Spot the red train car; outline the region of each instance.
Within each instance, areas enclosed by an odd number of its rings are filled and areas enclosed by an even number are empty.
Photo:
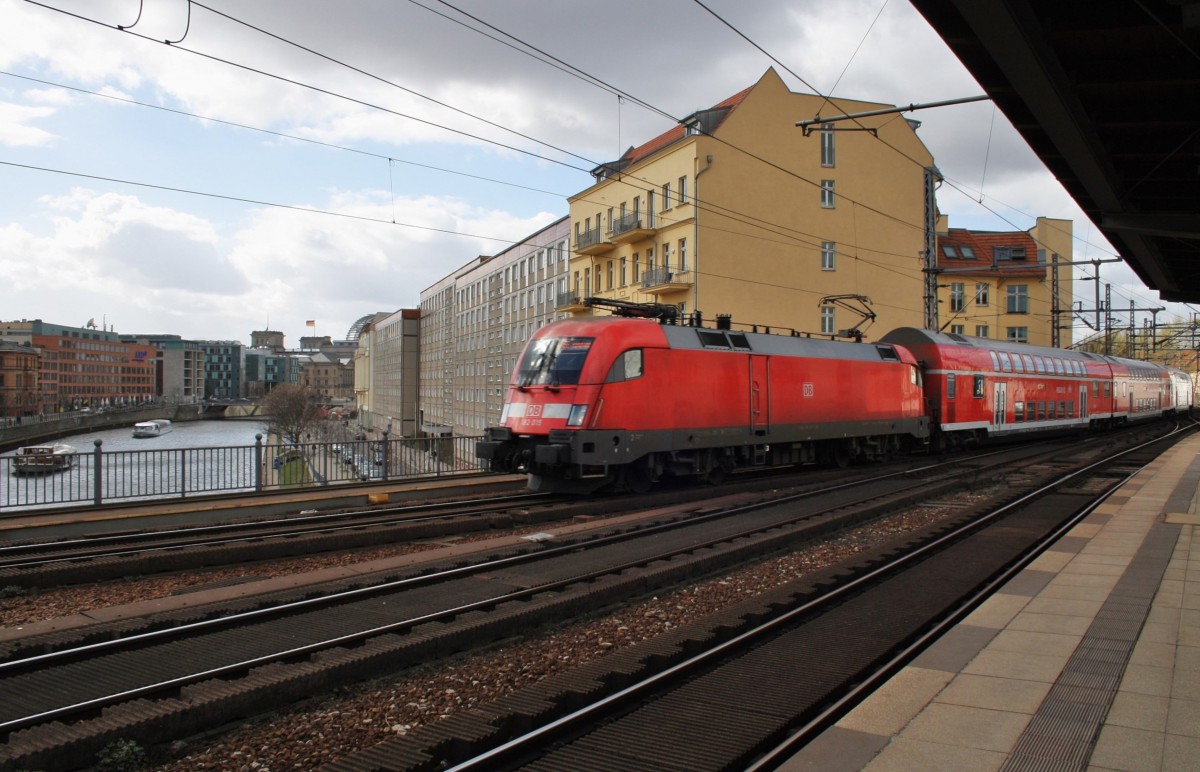
[[[488,428],[476,452],[495,471],[529,473],[531,489],[587,491],[612,482],[637,491],[666,475],[716,478],[736,467],[828,460],[837,463],[887,456],[907,445],[923,443],[929,436],[919,369],[913,355],[901,345],[851,343],[667,324],[641,319],[607,317],[559,321],[541,328],[527,344],[513,378],[499,427]]]
[[[901,327],[881,340],[906,347],[922,363],[928,412],[935,429],[935,445],[960,445],[992,437],[1098,427],[1161,416],[1169,407],[1170,376],[1166,368],[1148,363],[1088,353]]]

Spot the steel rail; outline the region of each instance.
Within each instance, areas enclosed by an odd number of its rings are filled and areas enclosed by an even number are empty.
[[[564,732],[601,721],[610,711],[646,697],[663,685],[707,666],[714,661],[769,635],[813,611],[817,611],[887,575],[975,531],[1031,501],[1096,468],[1108,465],[1123,456],[1167,439],[1184,430],[1179,430],[1066,474],[1060,478],[1031,492],[884,564],[871,569],[824,594],[715,646],[588,705],[514,738],[490,750],[448,768],[449,772],[498,768],[518,755],[544,745]],[[1072,527],[1077,519],[1073,518],[1071,524],[1054,530],[1052,539],[1043,540],[1046,547]],[[909,658],[919,649],[911,646],[905,649]],[[972,608],[987,596],[976,596]],[[1000,585],[997,580],[987,585],[993,590]],[[920,639],[927,643],[935,636],[925,635]],[[1026,559],[1031,560],[1037,555],[1026,553]],[[1103,493],[1103,499],[1112,494],[1111,490]],[[959,609],[964,616],[970,609]]]
[[[618,564],[446,609],[233,663],[64,706],[0,723],[0,733],[7,733],[54,719],[60,719],[82,712],[220,676],[245,671],[253,667],[286,660],[404,630],[424,623],[451,619],[462,614],[528,598],[666,560],[822,516],[833,511],[913,490],[929,483],[923,482],[838,504],[827,509],[741,531]],[[470,566],[336,594],[337,600],[384,592],[379,588],[397,589],[434,582],[529,561],[540,560],[685,527],[861,485],[861,480],[817,491],[809,491],[652,526],[628,532]],[[334,602],[327,597],[307,599],[290,604],[208,620],[0,663],[0,676],[27,667],[66,658],[88,656],[135,643],[153,642],[155,638],[177,637],[182,633],[249,620],[271,614],[287,613],[317,604]],[[879,475],[877,480],[909,475],[912,470]],[[945,466],[939,463],[921,469]]]
[[[339,525],[309,525],[299,528],[213,539],[208,541],[190,541],[182,539],[153,544],[138,548],[115,548],[85,552],[64,554],[60,556],[22,562],[0,560],[0,569],[24,569],[68,563],[74,563],[104,557],[127,557],[188,548],[213,547],[289,538],[304,535],[334,534],[339,532],[445,520],[489,514],[511,508],[510,503],[474,512],[466,512],[347,523]]]
[[[543,499],[551,495],[544,493],[523,493],[516,495],[482,499],[436,502],[367,510],[328,512],[290,517],[281,517],[238,523],[223,523],[185,528],[176,528],[147,532],[128,532],[117,534],[108,534],[54,541],[6,545],[0,546],[0,567],[6,567],[14,564],[3,562],[4,556],[97,544],[128,542],[173,536],[182,537],[207,533],[216,533],[309,523],[350,518],[357,516],[385,516],[418,510],[435,510],[479,504],[507,503],[512,504]],[[178,542],[185,547],[189,542]]]

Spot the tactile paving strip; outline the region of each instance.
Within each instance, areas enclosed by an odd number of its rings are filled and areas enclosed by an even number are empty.
[[[1080,770],[1086,768],[1095,742],[1118,688],[1126,666],[1176,544],[1180,531],[1180,525],[1156,523],[1151,528],[1134,557],[1017,743],[1002,769],[1006,772],[1024,772],[1032,770]]]

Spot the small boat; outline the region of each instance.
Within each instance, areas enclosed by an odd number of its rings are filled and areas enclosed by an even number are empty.
[[[43,474],[67,470],[72,466],[77,450],[73,446],[59,443],[52,445],[28,446],[20,448],[15,455],[13,471],[17,474]]]
[[[172,425],[170,420],[162,419],[157,419],[148,421],[136,423],[133,427],[132,434],[133,438],[149,438],[156,437],[169,432],[172,430]]]

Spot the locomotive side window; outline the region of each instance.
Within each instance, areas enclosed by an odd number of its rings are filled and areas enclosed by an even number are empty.
[[[729,332],[728,335],[729,340],[735,349],[750,350],[751,348],[750,344],[745,334],[740,332]]]
[[[881,359],[885,361],[899,361],[899,357],[896,353],[893,347],[885,345],[876,345],[875,347]]]
[[[973,376],[974,384],[974,398],[984,398],[984,376],[980,375]]]
[[[635,379],[643,376],[643,349],[633,349],[624,352],[616,358],[606,378],[606,383],[612,383]]]
[[[723,348],[728,349],[730,344],[723,332],[701,329],[697,329],[697,334],[702,345],[706,348]]]

